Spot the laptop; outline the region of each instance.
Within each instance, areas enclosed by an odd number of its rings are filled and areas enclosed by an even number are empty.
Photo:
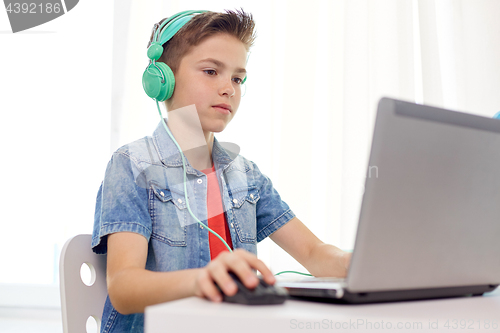
[[[364,303],[479,295],[492,291],[500,284],[500,120],[386,98],[382,98],[379,102],[357,232],[350,267],[346,278],[338,281],[325,278],[308,278],[296,280],[278,280],[277,285],[286,288],[291,296],[318,301],[354,303]]]

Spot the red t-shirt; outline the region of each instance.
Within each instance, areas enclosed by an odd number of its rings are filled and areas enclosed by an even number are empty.
[[[207,175],[207,201],[208,227],[211,229],[224,239],[231,249],[233,249],[230,233],[222,202],[220,189],[214,166],[210,169],[201,170]],[[209,243],[211,259],[212,260],[218,256],[223,251],[228,251],[226,247],[216,236],[209,232]]]

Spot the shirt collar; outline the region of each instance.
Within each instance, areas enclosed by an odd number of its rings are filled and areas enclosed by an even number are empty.
[[[153,141],[157,149],[160,158],[163,164],[172,167],[182,167],[182,157],[176,145],[166,131],[161,122],[160,122],[152,135]],[[212,158],[214,163],[215,169],[223,169],[237,158],[239,152],[234,152],[230,150],[226,150],[218,141],[214,136],[214,141],[212,151]],[[185,157],[186,168],[188,173],[197,174],[197,170],[191,167],[188,160]],[[166,119],[164,120],[168,128],[168,123]],[[237,148],[236,144],[234,148]]]

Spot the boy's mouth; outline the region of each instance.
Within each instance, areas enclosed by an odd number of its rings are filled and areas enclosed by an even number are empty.
[[[230,112],[232,112],[232,109],[230,105],[222,103],[222,104],[215,105],[212,107],[216,108],[220,108],[228,110]]]

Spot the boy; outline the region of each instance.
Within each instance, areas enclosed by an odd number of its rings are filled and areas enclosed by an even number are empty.
[[[175,77],[175,91],[165,103],[168,113],[168,127],[187,159],[184,173],[181,154],[161,122],[151,137],[143,138],[120,148],[113,155],[98,193],[92,247],[96,253],[107,253],[107,282],[109,296],[106,301],[101,328],[102,332],[143,331],[143,313],[146,306],[191,296],[205,297],[219,303],[222,298],[215,285],[219,285],[225,294],[232,295],[238,291],[228,272],[234,272],[249,289],[258,285],[258,279],[253,270],[259,270],[267,283],[274,284],[275,280],[270,270],[256,256],[256,243],[268,236],[303,265],[315,276],[346,276],[350,255],[331,245],[323,243],[307,229],[280,198],[269,178],[262,174],[254,163],[223,148],[214,137],[214,133],[222,132],[237,112],[241,96],[241,84],[245,79],[247,53],[254,39],[254,24],[252,16],[240,11],[222,13],[206,12],[194,15],[163,47],[163,52],[158,61],[169,65]],[[208,232],[207,226],[216,230],[234,251],[227,251],[220,240]],[[187,210],[191,210],[204,225],[199,225]],[[187,191],[188,203],[183,194]]]

